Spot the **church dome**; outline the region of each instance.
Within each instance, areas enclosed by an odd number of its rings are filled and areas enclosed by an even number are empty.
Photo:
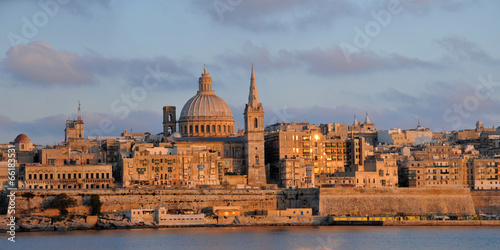
[[[15,139],[14,142],[17,143],[29,143],[31,142],[27,135],[23,134],[19,134]]]
[[[206,120],[229,120],[233,119],[232,113],[229,107],[223,99],[219,97],[214,94],[197,94],[189,100],[187,102],[184,106],[181,112],[180,119],[187,118],[196,118]]]
[[[181,111],[179,121],[179,128],[180,132],[183,137],[222,137],[234,134],[234,120],[231,110],[225,101],[216,95],[212,89],[212,79],[208,73],[205,66],[204,72],[199,79],[199,89],[196,95],[188,100]]]

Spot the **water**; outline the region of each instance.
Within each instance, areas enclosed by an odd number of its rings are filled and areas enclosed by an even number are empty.
[[[6,242],[7,235],[0,239],[0,249],[69,249],[73,250],[82,249],[500,249],[500,227],[365,227],[337,226],[303,226],[299,227],[247,227],[225,228],[179,228],[145,229],[92,231],[17,233],[15,243]]]

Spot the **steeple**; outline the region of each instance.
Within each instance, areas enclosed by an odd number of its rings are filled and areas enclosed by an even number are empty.
[[[199,79],[199,89],[198,93],[210,94],[214,94],[214,92],[212,89],[212,79],[207,71],[206,64],[204,64],[204,73],[202,73],[202,75]]]
[[[368,112],[366,112],[365,122],[363,123],[368,124],[370,124],[371,123],[369,117],[368,116]]]
[[[356,116],[355,114],[354,117],[353,126],[357,125],[358,123]]]
[[[250,107],[257,108],[258,108],[259,102],[257,90],[255,75],[254,69],[254,65],[252,64],[251,82],[250,87],[249,95],[249,99],[248,103]]]

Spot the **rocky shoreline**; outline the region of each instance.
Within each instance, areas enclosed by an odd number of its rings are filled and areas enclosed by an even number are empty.
[[[258,226],[323,226],[334,225],[330,222],[309,220],[284,222],[286,221],[266,221],[253,218],[245,218],[243,223],[231,223],[227,220],[217,224],[214,220],[207,221],[207,224],[191,225],[158,225],[151,222],[141,223],[133,222],[126,218],[120,213],[107,213],[97,217],[95,216],[89,223],[89,217],[84,215],[74,215],[63,217],[56,217],[34,216],[20,217],[16,219],[16,232],[62,231],[85,230],[102,230],[125,229],[162,228],[191,227],[235,227]],[[467,221],[389,221],[369,225],[381,226],[500,226],[500,221],[496,220],[488,221],[471,220]],[[0,218],[0,230],[9,231],[7,225],[10,221],[6,215]],[[364,226],[368,225],[363,223],[351,224],[343,224],[345,225]]]

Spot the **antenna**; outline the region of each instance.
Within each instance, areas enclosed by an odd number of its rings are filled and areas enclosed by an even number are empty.
[[[78,112],[77,121],[81,121],[82,120],[81,117],[81,105],[79,100],[78,102]]]

